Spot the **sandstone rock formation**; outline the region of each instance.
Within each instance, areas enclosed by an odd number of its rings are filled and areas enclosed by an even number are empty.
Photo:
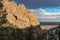
[[[9,22],[14,25],[15,25],[19,28],[24,28],[32,26],[34,27],[35,26],[40,25],[39,21],[37,20],[37,16],[32,12],[27,11],[27,10],[24,4],[21,4],[17,5],[14,1],[10,2],[7,0],[6,0],[2,2],[4,7],[2,8],[7,11],[7,15],[6,18],[8,21]]]

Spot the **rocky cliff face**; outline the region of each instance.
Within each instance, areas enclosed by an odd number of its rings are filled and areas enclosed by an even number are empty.
[[[2,2],[3,6],[3,10],[6,10],[6,15],[7,13],[6,18],[7,22],[9,22],[9,23],[14,25],[18,27],[19,28],[24,28],[32,26],[34,27],[41,24],[39,22],[37,19],[37,16],[32,12],[27,11],[27,10],[24,4],[21,4],[17,5],[14,1],[10,2],[7,0],[3,0]]]

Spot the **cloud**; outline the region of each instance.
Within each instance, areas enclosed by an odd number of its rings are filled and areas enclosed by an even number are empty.
[[[57,21],[60,20],[60,12],[48,12],[41,8],[37,9],[30,9],[27,11],[31,11],[36,13],[35,14],[39,17],[37,18],[41,21],[55,21],[53,20]]]

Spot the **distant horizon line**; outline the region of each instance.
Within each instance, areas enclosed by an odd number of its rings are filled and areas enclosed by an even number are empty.
[[[40,22],[41,22],[41,21],[40,20]]]
[[[60,23],[60,22],[40,22],[40,25],[59,25]]]

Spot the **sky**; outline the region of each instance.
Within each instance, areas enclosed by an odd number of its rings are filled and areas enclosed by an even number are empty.
[[[22,3],[27,7],[28,11],[32,11],[33,12],[37,15],[40,22],[60,22],[60,0],[16,0],[14,1],[18,4]]]
[[[42,7],[53,7],[60,6],[60,0],[15,0],[18,4],[21,3],[25,4],[27,8],[29,8],[36,9]]]

